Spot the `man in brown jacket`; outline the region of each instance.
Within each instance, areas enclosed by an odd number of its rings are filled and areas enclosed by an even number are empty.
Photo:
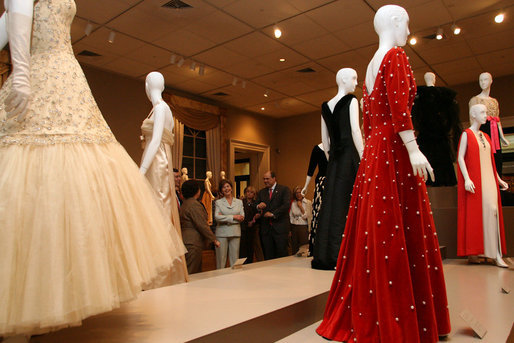
[[[204,241],[213,242],[216,247],[219,247],[220,243],[210,228],[207,223],[207,214],[205,208],[198,200],[200,193],[200,189],[198,183],[193,180],[188,180],[182,184],[181,190],[184,200],[180,208],[180,218],[183,242],[188,251],[185,256],[187,265],[188,273],[191,274],[201,272],[202,266],[202,253],[204,245]]]

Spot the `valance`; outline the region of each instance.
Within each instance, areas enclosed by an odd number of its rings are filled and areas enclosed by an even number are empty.
[[[216,106],[202,103],[189,99],[169,94],[165,92],[163,95],[163,99],[167,102],[171,109],[174,117],[183,124],[194,129],[205,131],[213,129],[220,125],[220,109]]]

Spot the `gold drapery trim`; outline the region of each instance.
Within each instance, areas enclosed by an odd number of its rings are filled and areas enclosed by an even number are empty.
[[[201,130],[205,131],[213,129],[220,125],[220,109],[216,106],[202,103],[189,99],[173,95],[168,93],[164,93],[163,98],[169,105],[175,118],[182,123],[187,126],[197,130]]]

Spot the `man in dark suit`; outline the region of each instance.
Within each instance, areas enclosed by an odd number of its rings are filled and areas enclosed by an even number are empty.
[[[274,171],[269,171],[264,174],[264,180],[265,188],[259,191],[257,196],[256,207],[261,213],[261,222],[260,233],[264,257],[267,260],[287,256],[288,252],[287,248],[288,244],[289,226],[289,212],[291,197],[291,193],[289,188],[285,186],[277,184]]]

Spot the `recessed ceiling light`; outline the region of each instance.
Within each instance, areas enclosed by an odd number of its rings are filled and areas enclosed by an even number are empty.
[[[265,107],[261,107],[261,111],[264,111],[265,109]]]
[[[284,58],[280,58],[279,60],[280,62],[284,62],[287,60]]]
[[[415,45],[417,43],[417,39],[414,37],[412,37],[409,42],[411,45]]]
[[[277,27],[275,27],[274,30],[274,35],[276,39],[277,37],[277,39],[281,37],[282,35],[282,31]]]
[[[494,19],[496,23],[502,23],[504,20],[504,13],[500,13],[496,15]]]
[[[438,28],[438,29],[436,33],[436,39],[438,40],[442,40],[443,38],[443,30],[442,28]]]

